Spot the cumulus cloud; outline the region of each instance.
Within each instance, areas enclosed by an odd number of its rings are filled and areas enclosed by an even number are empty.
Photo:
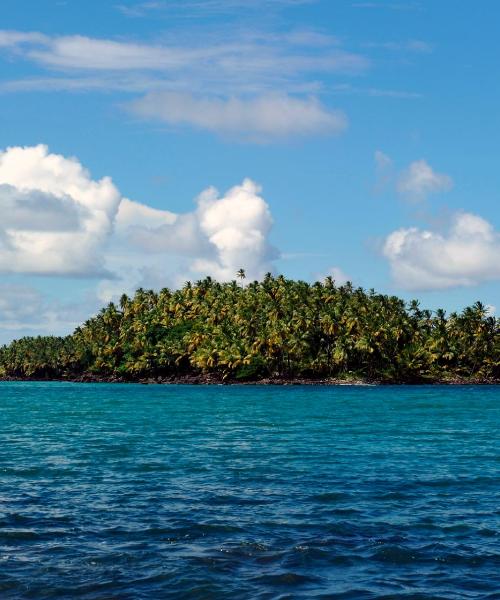
[[[395,282],[400,287],[410,290],[431,290],[474,285],[487,281],[500,279],[500,235],[489,222],[479,216],[464,212],[455,215],[448,231],[443,233],[415,228],[400,229],[390,234],[385,241],[383,253],[389,261]]]
[[[143,117],[158,119],[171,125],[188,124],[198,128],[222,134],[242,136],[246,139],[260,140],[265,141],[270,138],[283,138],[292,135],[301,135],[339,133],[347,127],[347,120],[343,112],[328,110],[314,98],[300,99],[284,95],[270,95],[247,99],[235,98],[226,99],[210,98],[197,98],[187,94],[164,92],[153,92],[131,104],[132,111]]]
[[[249,279],[260,279],[267,271],[274,271],[274,261],[280,253],[268,241],[273,221],[269,207],[256,183],[248,179],[221,195],[213,188],[208,188],[197,197],[192,211],[181,214],[155,208],[123,197],[108,177],[95,181],[77,159],[50,153],[45,145],[30,147],[13,147],[0,152],[0,273],[17,281],[24,275],[96,278],[100,280],[95,292],[86,291],[86,298],[71,305],[49,302],[42,293],[32,287],[4,282],[0,283],[0,339],[5,340],[17,335],[45,332],[66,333],[96,310],[99,303],[118,298],[123,292],[132,293],[139,287],[176,287],[186,280],[210,275],[219,280],[235,279],[237,269],[244,268]],[[58,286],[73,285],[69,282]]]
[[[2,213],[0,224],[0,271],[46,275],[99,276],[105,275],[102,253],[103,248],[112,230],[113,221],[121,199],[119,193],[108,176],[96,182],[77,160],[50,153],[45,145],[32,147],[12,147],[0,153],[0,206]]]
[[[208,188],[197,197],[195,210],[181,214],[154,208],[122,197],[108,176],[96,182],[77,160],[50,153],[46,145],[31,147],[12,147],[0,153],[0,208],[2,215],[0,226],[0,272],[52,276],[89,277],[116,279],[115,283],[103,284],[106,289],[117,289],[125,281],[128,287],[142,285],[149,281],[167,286],[182,277],[211,275],[219,279],[232,279],[239,268],[246,268],[249,277],[256,278],[273,269],[272,261],[278,255],[269,242],[272,219],[269,207],[262,197],[260,187],[248,178],[221,197],[214,188]]]
[[[117,221],[117,232],[124,236],[128,245],[133,245],[137,251],[155,255],[164,260],[166,256],[175,255],[189,259],[184,265],[184,273],[176,272],[176,278],[187,278],[194,275],[210,275],[220,280],[232,280],[239,268],[245,268],[249,279],[260,279],[267,271],[274,271],[272,262],[279,253],[269,244],[269,236],[273,221],[269,207],[261,195],[261,188],[249,178],[232,188],[222,196],[213,188],[208,188],[197,197],[195,210],[189,213],[174,215],[165,213],[161,224],[161,217],[148,223],[124,223],[124,212],[119,211]],[[157,257],[149,266],[159,265]],[[146,272],[141,264],[141,277]],[[150,268],[150,275],[155,270]]]
[[[268,237],[273,222],[268,205],[260,195],[261,187],[247,178],[241,185],[234,187],[221,198],[213,187],[199,195],[197,213],[201,230],[214,249],[214,259],[199,258],[191,265],[194,271],[211,273],[219,279],[233,279],[237,269],[245,268],[249,279],[259,279],[268,271],[273,271],[272,260],[277,257],[277,252],[269,245]]]
[[[81,219],[88,213],[84,207],[76,204],[70,197],[59,197],[36,190],[20,190],[10,185],[0,184],[0,209],[2,216],[2,228],[9,230],[38,231],[75,231],[79,229]]]
[[[401,173],[399,180],[397,184],[397,189],[400,194],[414,201],[421,201],[426,199],[430,194],[449,191],[453,185],[453,180],[448,175],[436,172],[425,160],[418,160],[411,163],[408,168]]]
[[[177,220],[178,216],[174,213],[165,210],[155,209],[146,205],[123,198],[119,207],[116,219],[116,230],[122,233],[131,228],[138,227],[158,227],[162,225],[169,225],[173,223]]]

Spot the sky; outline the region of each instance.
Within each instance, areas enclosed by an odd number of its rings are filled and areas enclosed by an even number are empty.
[[[340,285],[346,281],[452,312],[481,299],[497,315],[500,311],[500,153],[499,4],[493,0],[473,2],[405,0],[2,0],[0,51],[0,343],[25,335],[66,334],[107,303],[139,288],[174,288],[207,275],[230,281],[242,267],[250,280],[270,272],[313,282],[331,274]]]

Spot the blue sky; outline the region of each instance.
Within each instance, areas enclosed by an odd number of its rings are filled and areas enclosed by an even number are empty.
[[[0,232],[0,341],[31,333],[66,333],[108,300],[139,287],[176,286],[208,274],[227,280],[240,265],[256,279],[269,270],[309,281],[333,273],[339,283],[348,278],[357,284],[455,311],[478,299],[500,308],[499,132],[498,36],[496,31],[500,9],[493,0],[475,4],[466,2],[302,0],[215,0],[153,1],[3,0],[0,39],[0,201],[3,216]]]

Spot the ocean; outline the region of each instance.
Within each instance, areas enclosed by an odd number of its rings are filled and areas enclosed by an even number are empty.
[[[131,384],[11,383],[0,383],[0,599],[48,598],[95,599],[328,599],[500,599],[500,386],[467,386],[322,387],[310,386],[147,386]]]

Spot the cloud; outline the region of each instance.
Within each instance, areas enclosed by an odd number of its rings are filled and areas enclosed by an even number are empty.
[[[42,49],[33,49],[26,53],[28,57],[47,66],[62,69],[109,70],[127,71],[136,70],[166,70],[182,68],[194,60],[201,59],[200,53],[193,49],[170,48],[158,46],[91,38],[79,35],[54,38]]]
[[[175,213],[150,207],[146,205],[123,198],[120,204],[116,219],[115,230],[120,233],[126,232],[131,228],[137,228],[157,227],[164,225],[170,225],[176,221],[178,217]]]
[[[122,261],[123,255],[117,246],[112,250],[114,256],[111,260],[129,288],[136,285],[177,283],[195,276],[210,275],[219,280],[233,280],[238,269],[244,268],[249,279],[260,279],[267,271],[274,271],[273,261],[279,254],[268,240],[273,221],[269,207],[261,195],[260,187],[248,178],[241,184],[230,189],[222,196],[213,188],[208,188],[197,197],[195,211],[178,215],[165,212],[153,221],[136,224],[125,218],[125,212],[120,209],[117,217],[116,228],[122,248],[126,247],[133,252],[132,267],[129,260]],[[116,292],[119,282],[109,282],[100,287],[106,298]],[[172,270],[172,257],[178,258]]]
[[[109,177],[95,182],[77,160],[50,153],[45,145],[32,147],[12,147],[0,153],[0,206],[2,213],[0,224],[0,271],[6,273],[29,273],[34,274],[85,277],[106,275],[101,252],[111,233],[113,223],[121,198]]]
[[[280,33],[239,30],[223,37],[221,42],[220,32],[199,34],[194,41],[192,31],[182,37],[181,33],[161,43],[151,44],[76,35],[50,37],[36,32],[0,31],[0,45],[4,41],[4,46],[19,46],[18,54],[47,68],[66,71],[119,72],[152,71],[162,74],[175,82],[201,78],[205,83],[230,78],[234,79],[233,85],[242,79],[268,76],[282,79],[283,73],[289,76],[305,73],[323,72],[356,74],[365,70],[369,65],[368,59],[364,56],[339,49],[337,38],[309,30],[296,30]]]
[[[1,228],[9,230],[38,231],[77,231],[80,227],[81,220],[89,214],[84,207],[76,204],[72,199],[64,196],[59,197],[36,190],[20,190],[10,185],[0,184],[0,211],[2,215]]]
[[[250,278],[260,278],[265,272],[273,270],[272,262],[278,253],[268,242],[272,219],[269,207],[260,194],[260,187],[248,178],[221,197],[214,188],[208,188],[197,198],[195,210],[181,214],[155,208],[123,198],[108,176],[96,182],[76,159],[50,153],[45,145],[30,147],[12,147],[0,153],[0,208],[2,215],[0,226],[0,272],[15,274],[34,274],[42,276],[84,277],[116,279],[115,283],[103,286],[109,289],[121,285],[123,279],[135,286],[147,278],[171,283],[174,276],[210,275],[220,279],[231,279],[239,268],[245,268]]]
[[[397,185],[397,189],[400,194],[415,201],[424,200],[431,194],[439,192],[448,192],[453,186],[453,181],[451,177],[442,173],[438,173],[424,160],[415,160],[406,170],[402,172]]]
[[[206,28],[194,34],[191,28],[180,28],[152,44],[133,40],[96,38],[81,35],[47,36],[37,32],[0,31],[0,40],[11,53],[12,60],[28,60],[50,73],[34,73],[25,79],[5,80],[0,84],[2,92],[42,91],[46,92],[117,91],[139,97],[122,105],[142,116],[177,125],[187,125],[224,134],[236,134],[245,142],[286,137],[337,133],[346,128],[346,118],[340,111],[324,106],[316,96],[323,87],[317,78],[337,76],[355,76],[367,70],[371,63],[364,55],[343,50],[337,38],[311,29],[297,29],[281,32],[236,28],[228,33]],[[401,93],[371,89],[369,95],[392,95]]]
[[[206,272],[220,279],[226,280],[234,278],[238,268],[244,268],[249,279],[261,279],[267,271],[273,271],[272,259],[277,258],[277,252],[269,243],[268,238],[273,222],[268,205],[260,195],[261,187],[247,178],[241,185],[233,187],[221,199],[215,189],[211,188],[199,195],[197,213],[200,229],[214,249],[215,258],[209,259],[203,257],[197,258],[192,265],[192,271]]]
[[[347,120],[342,112],[328,110],[314,98],[303,100],[284,95],[271,95],[248,99],[233,98],[227,99],[209,98],[196,98],[188,94],[162,93],[150,93],[143,98],[134,102],[130,107],[133,112],[142,117],[156,119],[171,125],[187,124],[195,127],[224,135],[241,136],[247,141],[264,141],[274,138],[285,138],[292,135],[333,134],[342,132],[347,126]]]
[[[0,48],[12,48],[24,44],[43,44],[48,43],[49,39],[47,36],[37,32],[24,32],[18,31],[0,30]]]
[[[394,166],[394,162],[390,156],[379,150],[374,153],[376,177],[375,190],[381,191],[385,188],[394,188],[400,196],[407,200],[414,202],[422,202],[428,199],[429,196],[440,192],[447,192],[451,190],[453,186],[453,181],[451,177],[446,174],[437,172],[423,159],[414,161],[406,168],[398,173]]]
[[[493,280],[500,280],[500,235],[488,221],[474,214],[463,212],[455,215],[448,232],[443,233],[415,228],[400,229],[390,234],[385,241],[383,252],[390,264],[394,280],[397,285],[408,290],[422,290],[443,289],[462,286],[470,286]]]
[[[95,293],[70,305],[49,301],[42,293],[32,287],[4,282],[0,283],[0,339],[5,341],[15,335],[43,333],[67,333],[96,310],[100,302],[118,298],[123,292],[133,293],[138,287],[176,287],[186,280],[210,275],[219,280],[233,280],[238,269],[244,268],[249,279],[261,279],[267,271],[274,272],[274,260],[280,255],[269,240],[273,221],[270,209],[257,184],[248,179],[221,195],[212,186],[197,196],[193,211],[180,214],[158,209],[123,197],[108,176],[95,181],[78,160],[51,153],[45,145],[30,147],[13,147],[0,152],[0,273],[18,282],[20,276],[97,278],[99,282]],[[58,288],[74,284],[58,282]]]

